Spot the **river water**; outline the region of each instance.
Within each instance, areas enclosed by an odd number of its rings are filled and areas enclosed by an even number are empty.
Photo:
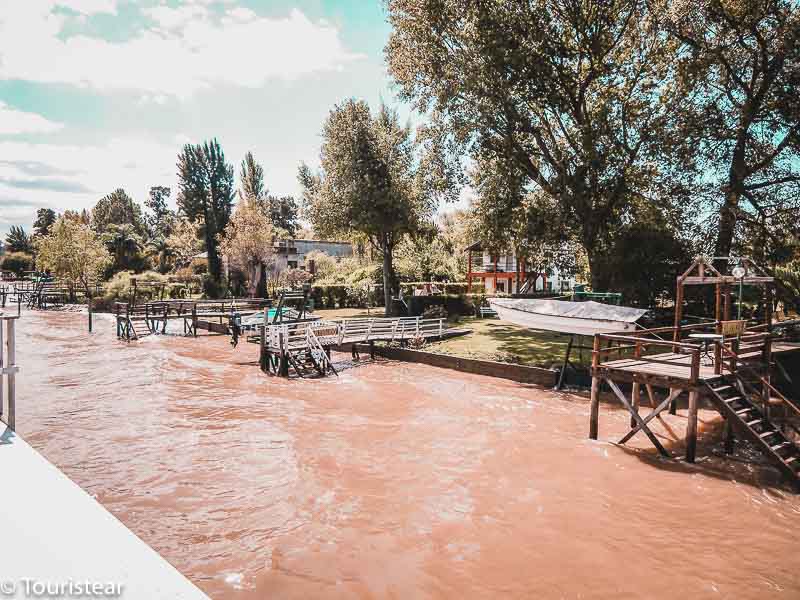
[[[384,361],[345,368],[337,379],[289,381],[263,376],[256,366],[257,348],[247,343],[232,351],[225,337],[152,336],[129,344],[116,340],[112,318],[97,315],[94,335],[86,335],[84,315],[28,311],[18,325],[18,429],[22,436],[213,598],[564,598],[800,598],[800,553],[797,548],[800,498],[779,487],[774,472],[746,461],[718,459],[719,418],[702,411],[698,465],[656,459],[645,438],[629,449],[587,440],[588,399],[504,381],[417,365]],[[627,429],[627,417],[620,409],[601,407],[601,439],[618,439]],[[680,414],[655,427],[665,444],[679,454],[684,419]]]

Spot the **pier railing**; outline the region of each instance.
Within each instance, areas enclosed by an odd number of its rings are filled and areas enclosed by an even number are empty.
[[[15,327],[17,316],[0,316],[0,419],[7,424],[10,429],[15,430],[16,400],[16,374],[19,370],[16,360],[16,336]],[[7,412],[3,412],[6,405],[4,396],[7,397]]]
[[[305,321],[291,323],[267,325],[263,328],[266,345],[272,348],[296,348],[307,345],[307,333],[310,329],[323,346],[339,345],[356,342],[365,343],[372,341],[406,341],[420,337],[443,337],[446,329],[445,319],[423,319],[419,317],[410,318],[359,318],[353,319]]]

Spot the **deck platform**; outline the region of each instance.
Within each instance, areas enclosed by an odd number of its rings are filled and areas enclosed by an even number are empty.
[[[602,362],[595,371],[600,375],[607,375],[613,372],[616,379],[634,381],[639,379],[643,383],[648,379],[654,377],[659,378],[664,383],[674,380],[685,385],[691,380],[692,355],[676,353],[664,353],[647,356],[646,360],[634,358],[628,358]],[[719,378],[711,361],[701,359],[698,375],[701,382]]]
[[[126,598],[156,600],[208,599],[206,595],[85,492],[11,430],[0,423],[0,464],[3,469],[2,506],[0,513],[0,543],[3,548],[0,596],[5,598],[54,597],[90,597],[76,592],[76,588],[57,595],[37,595],[35,586],[44,584],[67,586],[87,583],[101,585],[103,593],[91,597]]]

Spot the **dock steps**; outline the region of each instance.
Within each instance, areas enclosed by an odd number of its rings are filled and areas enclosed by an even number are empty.
[[[753,388],[753,384],[737,375],[733,374],[724,376],[724,385],[706,384],[715,407],[738,432],[743,437],[755,445],[779,470],[782,474],[796,486],[800,486],[800,446],[769,419],[762,408],[753,399],[753,395],[747,392],[748,387]]]

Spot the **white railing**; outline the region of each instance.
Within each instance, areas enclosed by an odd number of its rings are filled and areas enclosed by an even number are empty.
[[[266,342],[272,348],[292,348],[308,346],[308,332],[313,331],[316,339],[323,345],[340,345],[344,343],[378,341],[402,341],[420,337],[442,337],[445,331],[445,319],[423,319],[418,316],[408,318],[367,318],[345,319],[338,321],[317,321],[269,325],[265,328],[267,337]]]
[[[316,364],[317,364],[324,375],[330,368],[329,359],[325,350],[312,327],[306,327],[306,333],[307,345]]]
[[[4,421],[10,429],[15,430],[15,407],[16,373],[20,370],[16,363],[16,350],[15,327],[17,316],[0,316],[0,420]],[[5,405],[4,400],[5,390],[7,390],[8,402],[8,412],[5,416],[3,410]],[[5,334],[2,326],[5,322]]]

